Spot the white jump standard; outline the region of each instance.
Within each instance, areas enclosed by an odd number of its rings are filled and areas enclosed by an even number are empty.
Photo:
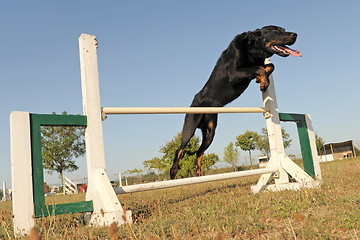
[[[315,139],[309,115],[279,113],[277,105],[272,74],[269,78],[271,83],[266,92],[262,93],[264,107],[234,108],[204,108],[196,107],[174,108],[135,108],[101,107],[100,96],[97,57],[97,41],[95,36],[82,34],[79,39],[83,109],[84,116],[71,116],[31,114],[27,112],[13,112],[10,117],[11,147],[13,195],[14,230],[16,235],[28,233],[34,225],[34,217],[44,217],[51,215],[79,212],[92,212],[90,224],[94,226],[109,225],[114,222],[121,224],[131,221],[131,211],[125,211],[122,207],[116,194],[145,191],[241,177],[255,175],[261,175],[260,179],[256,185],[252,187],[252,191],[256,193],[267,190],[299,189],[305,187],[318,187],[321,174],[315,146]],[[271,158],[266,168],[237,172],[143,184],[113,188],[110,183],[105,168],[105,157],[102,122],[106,115],[117,114],[173,114],[175,113],[263,113],[266,120],[271,154]],[[40,125],[86,126],[85,138],[88,179],[88,185],[85,202],[46,206],[43,191],[43,172],[42,165]],[[292,121],[297,123],[298,130],[304,163],[304,170],[298,166],[285,155],[280,125],[280,121]],[[288,182],[290,176],[294,182]],[[274,184],[268,185],[274,179]]]

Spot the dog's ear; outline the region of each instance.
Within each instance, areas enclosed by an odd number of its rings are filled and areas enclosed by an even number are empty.
[[[257,29],[257,30],[249,32],[248,31],[245,37],[247,40],[247,44],[253,46],[260,46],[263,41],[264,40],[263,35],[260,29]]]
[[[233,40],[234,45],[238,50],[243,48],[244,44],[246,40],[245,39],[246,33],[241,33],[243,34],[240,34],[236,36],[235,37]]]
[[[238,35],[234,38],[233,42],[234,42],[236,48],[239,49],[248,48],[248,46],[259,46],[264,41],[263,36],[260,30],[258,29],[254,31],[252,31],[246,32]]]

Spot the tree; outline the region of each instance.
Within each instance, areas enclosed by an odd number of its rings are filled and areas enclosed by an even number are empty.
[[[323,138],[322,138],[316,134],[315,133],[315,138],[316,146],[318,154],[319,155],[323,155],[324,153],[324,146],[325,142],[324,142]]]
[[[149,160],[143,162],[145,169],[150,170],[152,169],[157,170],[157,175],[159,180],[160,174],[160,173],[164,171],[167,167],[167,165],[165,161],[164,161],[158,157],[154,157],[153,159]]]
[[[85,142],[84,138],[85,132],[85,128],[77,126],[44,126],[41,128],[42,140],[42,155],[44,164],[44,168],[47,169],[50,174],[54,171],[59,173],[62,184],[64,186],[63,171],[74,171],[78,169],[78,167],[75,163],[75,159],[85,154]],[[67,115],[67,111],[63,111],[62,115]]]
[[[150,168],[158,170],[158,174],[163,173],[168,174],[173,163],[176,151],[180,145],[181,141],[181,134],[179,133],[164,145],[160,147],[160,151],[163,155],[160,157],[156,157],[143,163],[146,169],[150,169]],[[200,144],[200,138],[195,135],[189,142],[183,151],[182,156],[180,162],[180,168],[176,176],[183,177],[187,177],[192,176],[196,169],[196,152],[199,148]],[[201,169],[204,170],[209,169],[213,165],[219,160],[218,156],[214,154],[205,154],[202,159],[202,164]]]
[[[252,169],[252,164],[251,151],[255,149],[260,137],[259,136],[256,132],[250,131],[246,131],[245,133],[236,137],[236,140],[235,145],[239,147],[244,151],[249,151],[250,163]]]
[[[257,149],[261,151],[263,155],[267,155],[269,158],[270,152],[270,148],[267,130],[266,128],[262,128],[261,130],[261,134],[259,136],[259,140],[257,144]],[[287,133],[286,132],[284,128],[281,128],[282,135],[284,148],[286,149],[287,148],[291,145],[292,140],[290,139],[290,135]]]
[[[239,161],[239,152],[237,148],[235,148],[233,142],[230,142],[228,146],[224,148],[224,156],[223,160],[226,162],[231,164],[233,168],[234,171],[238,170],[236,165],[237,165]]]

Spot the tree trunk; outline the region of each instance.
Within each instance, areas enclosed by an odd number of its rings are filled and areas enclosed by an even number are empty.
[[[63,187],[63,193],[65,196],[65,189],[64,180],[62,172],[58,172],[60,173],[61,182]]]
[[[251,151],[252,150],[249,150],[250,164],[250,168],[253,169],[252,164]]]
[[[235,161],[233,159],[232,164],[232,166],[235,173],[237,171]]]

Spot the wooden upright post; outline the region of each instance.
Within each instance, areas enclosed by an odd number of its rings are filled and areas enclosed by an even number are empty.
[[[269,111],[264,114],[266,121],[269,142],[271,157],[268,163],[267,162],[267,167],[275,167],[279,169],[278,174],[268,173],[270,174],[263,174],[260,178],[257,185],[253,187],[253,192],[258,192],[263,190],[262,187],[267,185],[270,180],[275,176],[275,183],[278,184],[289,183],[287,172],[282,168],[281,160],[285,155],[282,136],[279,116],[274,84],[272,73],[269,77],[270,84],[266,92],[262,93],[263,99],[263,103],[264,107]],[[266,64],[271,62],[267,59]]]
[[[10,132],[11,154],[11,163],[12,185],[13,217],[14,232],[15,236],[23,236],[29,233],[30,229],[34,226],[34,211],[33,188],[32,170],[30,128],[30,114],[27,112],[18,112],[16,111],[11,113],[10,118]]]
[[[85,134],[88,178],[88,187],[86,197],[86,201],[93,200],[94,210],[89,224],[100,226],[109,225],[114,222],[121,224],[130,220],[130,215],[126,216],[118,199],[111,185],[105,170],[105,159],[101,113],[100,97],[98,71],[97,56],[97,41],[95,36],[86,34],[82,34],[79,39],[80,62],[81,68],[81,77],[83,108],[83,112],[87,117],[87,126]]]

